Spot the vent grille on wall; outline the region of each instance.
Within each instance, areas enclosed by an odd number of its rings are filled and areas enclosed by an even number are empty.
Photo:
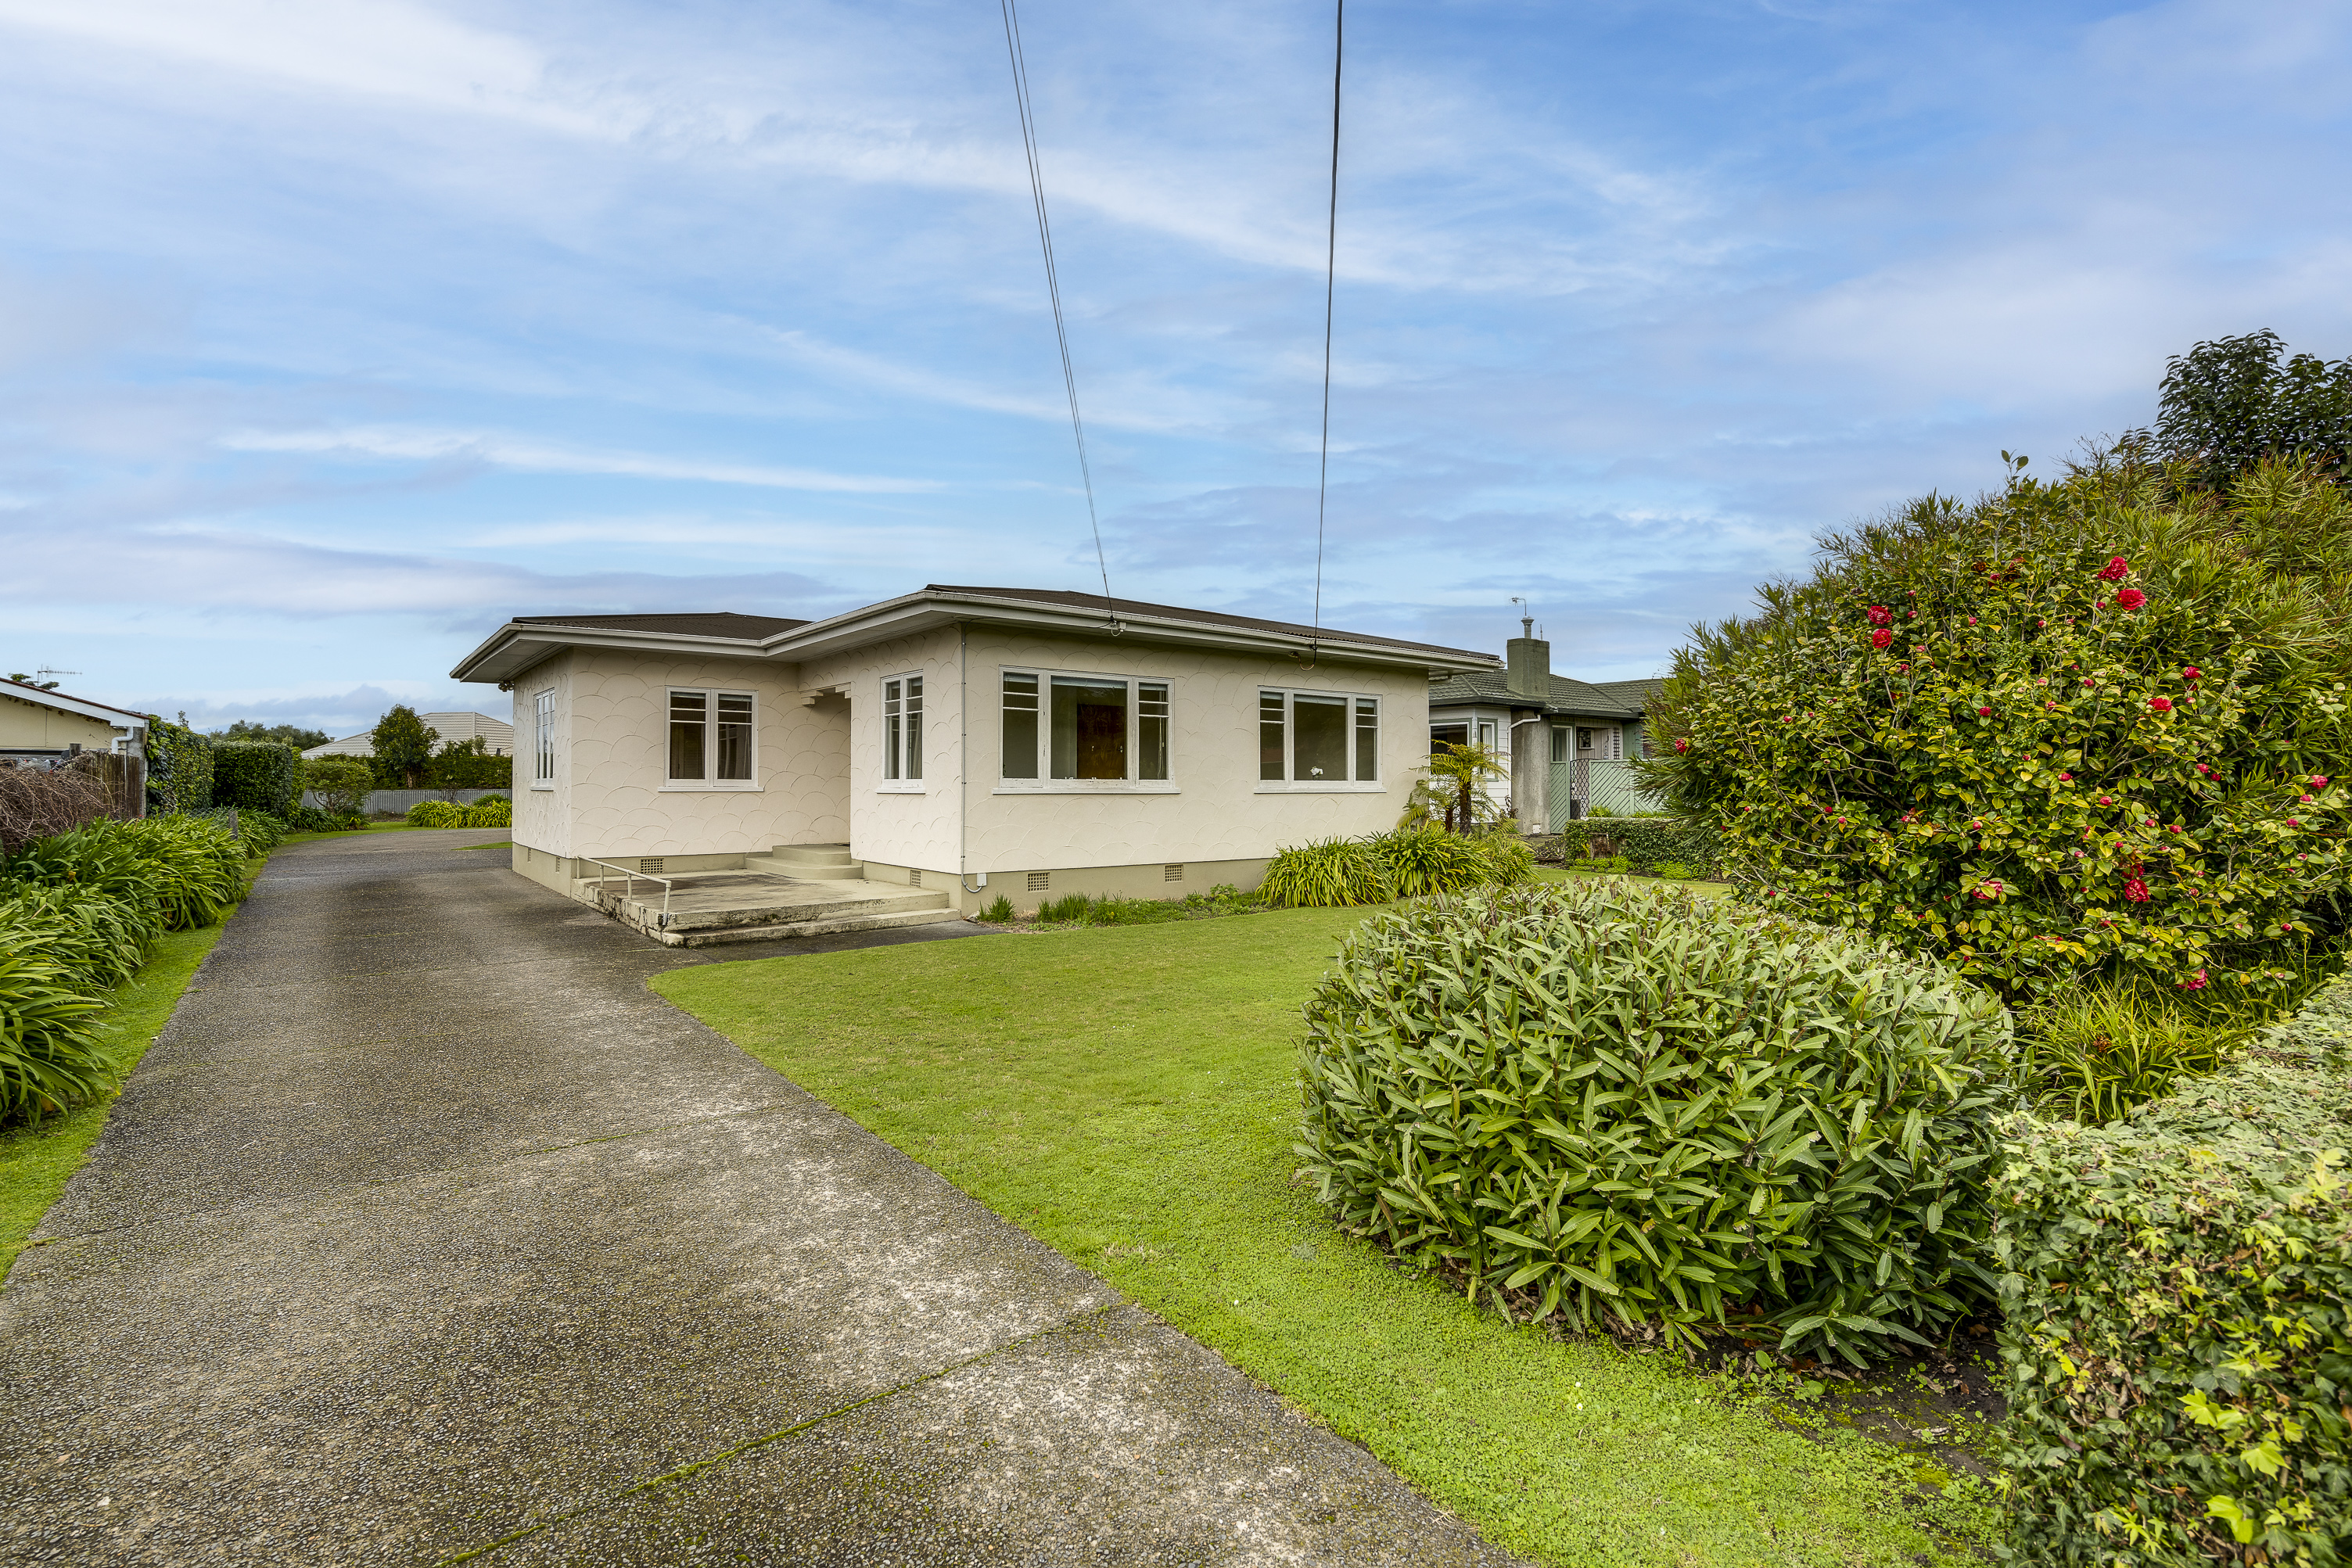
[[[666,861],[664,857],[641,857],[639,866],[640,873],[650,874],[658,874],[664,872]]]
[[[1043,872],[1031,872],[1026,875],[1026,890],[1032,892],[1049,891],[1050,873]]]
[[[923,872],[919,869],[909,869],[908,886],[919,888],[923,887]]]
[[[1170,863],[1163,866],[1163,881],[1172,883],[1184,881],[1184,866],[1181,863]]]

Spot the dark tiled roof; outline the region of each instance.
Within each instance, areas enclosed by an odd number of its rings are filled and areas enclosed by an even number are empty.
[[[1550,700],[1541,706],[1545,714],[1635,718],[1642,713],[1643,693],[1621,690],[1648,685],[1641,682],[1585,683],[1559,675],[1550,676]],[[1506,673],[1497,671],[1452,676],[1431,685],[1429,701],[1431,708],[1467,706],[1528,706],[1527,699],[1510,695]]]
[[[1664,689],[1665,677],[1646,678],[1591,683],[1596,688],[1638,708],[1643,707]]]
[[[705,612],[514,616],[514,623],[758,641],[810,623],[801,620],[714,612]]]
[[[1304,625],[1113,598],[1108,601],[1113,613],[1279,633],[1305,638],[1321,637],[1333,641],[1445,654],[1454,657],[1492,657],[1474,652],[1329,628],[1317,629]],[[1076,591],[929,584],[925,591],[1003,599],[1011,601],[1037,603],[1103,612],[1106,603],[1104,596]]]

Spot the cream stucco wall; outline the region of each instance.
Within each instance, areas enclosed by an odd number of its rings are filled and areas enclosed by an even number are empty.
[[[119,735],[128,733],[105,721],[59,710],[0,691],[0,747],[30,750],[64,750],[76,743],[92,751],[109,751]]]
[[[1281,847],[1315,839],[1383,831],[1394,825],[1427,751],[1427,680],[1423,673],[1327,662],[1309,672],[1289,661],[1108,640],[1061,640],[973,632],[965,651],[972,714],[970,733],[973,776],[967,841],[968,868],[998,875],[1034,871],[1263,860]],[[1001,672],[1005,666],[1162,678],[1171,683],[1172,793],[1030,793],[1002,790]],[[1381,699],[1380,787],[1373,790],[1261,790],[1258,776],[1258,695],[1262,687],[1371,695]]]
[[[800,665],[802,685],[812,690],[845,685],[846,697],[828,699],[840,716],[846,745],[846,769],[843,795],[846,827],[830,841],[848,841],[853,860],[951,874],[959,871],[959,819],[962,781],[959,738],[961,717],[958,676],[959,632],[945,627],[924,634],[881,643]],[[883,686],[885,680],[913,674],[923,676],[923,779],[894,782],[884,779]]]

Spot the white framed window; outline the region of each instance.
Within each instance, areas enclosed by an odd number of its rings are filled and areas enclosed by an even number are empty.
[[[1171,682],[1120,674],[1007,668],[1001,670],[1002,761],[998,792],[1176,792],[1172,771],[1172,689]]]
[[[754,694],[700,688],[668,688],[667,696],[666,791],[760,789],[757,772],[757,703]]]
[[[534,761],[532,788],[552,789],[555,777],[555,732],[556,692],[551,686],[533,694]]]
[[[881,776],[884,789],[919,792],[923,776],[922,729],[924,676],[910,674],[887,677],[881,682],[883,734]]]
[[[1262,688],[1259,695],[1260,792],[1318,791],[1380,791],[1379,766],[1380,702],[1377,697],[1356,694]]]

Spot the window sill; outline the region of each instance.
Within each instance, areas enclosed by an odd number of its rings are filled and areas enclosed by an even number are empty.
[[[1174,795],[1182,792],[1176,782],[1162,780],[1078,779],[1050,779],[1046,780],[1002,780],[991,792],[995,795]]]
[[[657,793],[702,793],[709,794],[764,792],[764,787],[750,782],[709,783],[670,782],[659,787]]]
[[[1376,794],[1387,792],[1385,785],[1376,781],[1303,781],[1294,782],[1259,781],[1253,792],[1260,794],[1315,794],[1336,793]]]
[[[552,781],[534,781],[527,787],[533,791],[552,792],[556,787]]]
[[[876,787],[875,793],[878,794],[919,796],[929,793],[926,783],[919,780],[887,782]]]

